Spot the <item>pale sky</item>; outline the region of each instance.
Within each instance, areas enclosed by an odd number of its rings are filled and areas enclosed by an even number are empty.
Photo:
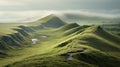
[[[90,10],[107,10],[111,12],[116,12],[116,10],[119,14],[120,12],[119,13],[120,9],[120,0],[0,0],[0,22],[10,22],[23,21],[29,18],[35,19],[34,18],[43,16],[43,14],[46,15],[53,12],[60,11],[58,12],[63,11],[70,10],[74,11],[72,10],[76,11],[85,9]],[[48,12],[49,11],[51,12]]]
[[[58,10],[73,9],[78,9],[76,10],[81,9],[120,9],[120,0],[0,0],[0,10]]]

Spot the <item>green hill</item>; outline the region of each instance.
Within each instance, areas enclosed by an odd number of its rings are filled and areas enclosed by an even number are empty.
[[[67,40],[60,43],[61,44],[52,45],[51,43],[51,46],[55,46],[50,50],[53,50],[49,52],[49,51],[44,54],[29,57],[22,61],[17,62],[6,66],[11,67],[24,67],[22,66],[28,67],[37,66],[42,67],[46,66],[47,67],[69,67],[67,66],[76,67],[81,67],[79,66],[86,67],[114,67],[119,66],[120,60],[114,56],[112,56],[115,55],[114,52],[118,52],[119,55],[119,47],[116,46],[110,43],[111,41],[104,37],[104,34],[106,34],[110,37],[116,37],[111,34],[110,34],[105,31],[99,26],[93,26],[89,27],[87,26],[86,28],[82,28],[85,29],[78,33],[77,35],[67,39]],[[71,60],[68,59],[70,52],[72,55],[73,59]],[[70,25],[68,24],[61,28],[58,29],[62,30],[61,29],[64,31],[62,28],[66,28],[65,29]],[[74,30],[74,26],[73,28],[66,30],[70,32],[72,32],[68,30]],[[78,31],[82,29],[79,28],[78,28],[79,30],[75,31],[74,32],[74,33]],[[114,55],[109,55],[111,54],[113,52]],[[73,34],[68,34],[70,35],[65,35],[68,36]],[[114,40],[112,41],[114,43],[115,42]],[[120,43],[115,44],[117,45]],[[106,41],[105,40],[104,42],[104,38]],[[81,25],[80,27],[82,27]]]
[[[40,29],[53,28],[57,28],[66,24],[66,23],[54,15],[50,15],[48,16],[43,18],[37,21],[33,22],[34,25],[32,27],[30,22],[30,24],[23,24],[25,23],[21,24],[14,24],[14,23],[9,25],[9,26],[6,24],[2,24],[2,27],[0,28],[4,29],[0,31],[3,32],[5,32],[5,34],[1,33],[0,40],[0,48],[2,49],[6,49],[4,50],[9,49],[10,49],[14,47],[16,48],[17,46],[18,48],[28,44],[30,45],[30,42],[28,38],[30,38],[33,34],[34,32],[40,30]],[[44,22],[40,23],[37,25],[38,22],[41,22],[42,21]],[[9,31],[10,29],[10,33]],[[37,26],[34,26],[35,25]],[[7,26],[9,27],[6,27]]]
[[[60,29],[60,30],[64,31],[68,30],[72,28],[74,28],[80,26],[76,23],[70,23],[72,24],[67,24]]]
[[[42,25],[48,27],[55,27],[56,28],[61,26],[65,24],[66,24],[66,23],[55,15],[54,14],[50,14],[52,15],[49,15],[34,22],[28,24],[33,26],[34,25]]]
[[[2,33],[0,37],[0,66],[3,67],[119,67],[120,59],[120,53],[119,55],[120,49],[119,43],[120,38],[115,35],[110,33],[102,28],[101,26],[95,25],[91,26],[85,25],[81,26],[76,23],[67,24],[56,16],[54,15],[50,15],[46,17],[36,21],[33,23],[27,23],[27,25],[23,24],[12,24],[8,27],[4,29],[6,31],[5,34]],[[32,43],[32,39],[37,39],[37,42],[34,44]],[[9,33],[8,30],[11,30]],[[0,31],[3,32],[4,32],[5,31]]]

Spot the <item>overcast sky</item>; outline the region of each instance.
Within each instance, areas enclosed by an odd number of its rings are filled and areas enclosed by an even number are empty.
[[[59,10],[74,9],[120,9],[120,0],[0,0],[0,10]]]
[[[39,13],[43,14],[43,13],[40,12],[44,12],[45,15],[45,13],[47,14],[48,12],[45,12],[47,11],[51,11],[51,9],[53,13],[53,11],[74,10],[81,10],[85,9],[90,10],[101,10],[118,11],[120,10],[120,0],[0,0],[0,22],[13,21],[14,19],[14,21],[23,20],[24,17],[24,19],[26,18],[30,18],[27,16],[30,16],[26,13],[30,13],[31,16],[32,14],[35,18],[35,16],[38,17],[38,13],[41,14]],[[48,13],[52,13],[50,12]]]

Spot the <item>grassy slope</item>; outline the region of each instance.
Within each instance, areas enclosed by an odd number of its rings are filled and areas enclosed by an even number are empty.
[[[32,23],[27,23],[19,24],[21,23],[16,24],[18,23],[6,24],[8,23],[4,24],[1,24],[1,29],[0,29],[2,33],[0,33],[1,37],[0,35],[0,41],[1,39],[0,44],[0,49],[6,50],[7,49],[15,49],[17,48],[22,49],[20,48],[24,46],[28,45],[26,46],[31,46],[31,42],[30,41],[32,40],[29,40],[33,38],[31,38],[33,34],[33,32],[34,32],[36,31],[44,28],[45,29],[50,29],[59,27],[65,24],[66,24],[66,23],[57,17],[53,15],[50,15],[46,17]]]
[[[36,66],[41,67],[47,66],[46,67],[84,67],[94,67],[98,66],[103,67],[118,67],[120,62],[118,58],[120,57],[119,52],[119,38],[105,31],[98,26],[91,26],[93,27],[85,26],[80,26],[75,23],[71,23],[73,24],[69,24],[57,29],[55,28],[51,28],[47,27],[41,30],[38,30],[30,34],[30,36],[27,40],[31,41],[29,40],[32,38],[37,38],[40,40],[34,46],[21,49],[17,50],[11,50],[8,52],[7,53],[9,57],[4,58],[0,58],[0,66],[8,65],[6,66],[9,67],[32,67]],[[48,16],[47,17],[37,21],[38,22],[34,23],[26,24],[29,26],[33,25],[35,26],[40,24],[38,23],[44,23],[45,21],[49,22],[50,19],[55,17],[52,15]],[[4,35],[14,33],[14,31],[10,31],[8,32],[9,29],[15,27],[15,28],[21,24],[12,24],[7,28],[2,29],[6,31],[4,34]],[[67,60],[67,57],[66,59],[65,55],[70,52],[75,53],[74,58],[74,60]],[[40,38],[38,37],[42,35],[44,35],[48,37],[46,38]],[[82,49],[86,49],[86,50],[81,52]],[[103,62],[104,60],[104,63],[100,63]],[[4,25],[1,26],[4,27]],[[30,42],[29,45],[31,44]],[[3,36],[3,33],[2,34]]]
[[[0,23],[0,36],[4,36],[3,35],[16,33],[16,31],[12,29],[17,28],[19,29],[18,25],[19,26],[36,26],[40,25],[44,23],[46,23],[46,26],[48,22],[48,25],[52,25],[53,23],[53,25],[57,23],[56,22],[61,24],[64,25],[65,24],[64,21],[63,21],[54,15],[52,14],[50,15],[49,15],[36,21],[28,23]],[[50,23],[53,22],[52,24]],[[58,23],[58,25],[59,25],[59,24]]]
[[[119,37],[120,35],[120,29],[119,25],[120,27],[120,22],[116,23],[118,24],[110,24],[102,25],[102,27],[106,30],[110,32],[118,35]]]
[[[43,25],[42,23],[34,22],[35,23],[31,23],[27,24],[29,23],[19,24],[14,24],[16,23],[9,24],[5,23],[7,24],[1,24],[1,33],[2,31],[0,38],[1,42],[0,43],[0,53],[1,53],[0,55],[1,57],[4,53],[9,56],[15,56],[13,57],[12,58],[12,59],[8,57],[9,58],[2,58],[6,61],[4,62],[5,61],[0,62],[1,66],[3,63],[3,65],[8,63],[9,62],[15,61],[11,59],[19,60],[22,58],[24,58],[35,54],[33,53],[34,54],[28,53],[28,54],[25,52],[34,52],[39,49],[39,48],[35,49],[37,48],[33,49],[35,47],[27,48],[33,45],[32,44],[31,39],[34,38],[38,37],[38,39],[40,39],[40,43],[43,43],[43,45],[45,41],[45,45],[48,41],[49,44],[51,42],[47,40],[52,39],[54,38],[49,38],[44,41],[44,38],[42,39],[43,38],[39,38],[39,36],[44,35],[48,36],[48,37],[52,36],[48,33],[50,33],[50,31],[55,30],[51,27],[52,28],[48,27],[43,28],[45,29],[39,30],[35,30],[35,31],[31,33],[30,33],[26,31],[31,29],[25,28],[30,26],[33,25],[33,27],[37,27],[41,25]],[[40,21],[40,22],[44,20],[44,24],[45,23],[44,25],[49,25],[48,24],[54,27],[56,23],[57,22],[62,25],[66,24],[61,20],[55,16],[54,15],[50,15],[46,17],[38,21]],[[28,35],[29,33],[29,37],[27,36],[25,36],[21,35],[24,40],[21,40],[19,42],[19,38],[15,39],[14,38],[10,38],[12,37],[8,35],[14,35],[15,38],[17,37],[15,35],[16,33],[19,34],[17,33],[21,34],[22,32],[23,31],[19,32],[18,32],[14,30],[13,31],[13,27],[15,29],[25,30]],[[24,49],[19,46],[18,47],[16,46],[10,46],[10,44],[8,43],[11,43],[11,42],[10,41],[11,41],[13,41],[19,45],[21,45],[23,47],[28,47]],[[2,40],[3,36],[6,36],[7,39],[4,38],[4,40]],[[3,49],[4,46],[6,48],[5,50],[2,50],[1,49]],[[10,48],[9,50],[7,50],[6,52],[7,47],[8,48]],[[8,41],[10,40],[8,40],[8,38],[12,40]],[[43,50],[43,47],[46,47],[44,46],[40,48],[42,48]],[[19,58],[17,59],[16,59],[17,57],[17,55]],[[19,55],[20,52],[20,57],[19,57],[18,54]],[[16,48],[18,49],[16,52]],[[13,49],[15,50],[10,50],[10,49]],[[22,41],[20,44],[19,43],[21,41]],[[6,40],[7,42],[7,43],[5,42]],[[42,49],[41,53],[43,51]],[[24,46],[27,45],[29,46]],[[35,55],[37,54],[36,52]],[[51,23],[52,21],[52,25]],[[20,28],[21,27],[23,28]],[[39,55],[39,52],[38,53]],[[14,43],[12,42],[13,43],[12,44]]]
[[[2,36],[8,34],[10,34],[16,32],[11,29],[13,28],[17,28],[17,26],[22,25],[24,24],[16,24],[18,23],[14,24],[16,23],[11,24],[5,23],[0,23],[0,36]]]
[[[114,57],[111,57],[111,55],[109,55],[109,53],[110,52],[113,52],[113,56],[117,54],[114,54],[114,51],[120,53],[118,52],[120,51],[117,46],[114,46],[114,45],[110,43],[110,40],[106,41],[104,41],[104,35],[102,36],[98,33],[100,32],[99,29],[102,29],[98,26],[86,27],[83,29],[78,28],[79,26],[74,27],[76,28],[72,28],[66,31],[68,32],[61,34],[58,33],[62,33],[64,31],[63,27],[56,31],[54,30],[49,31],[48,35],[51,36],[47,38],[42,40],[42,43],[41,41],[37,44],[39,45],[34,46],[34,49],[33,47],[18,51],[20,54],[21,52],[21,56],[15,57],[11,59],[16,59],[13,61],[12,62],[18,61],[20,61],[13,64],[7,66],[10,67],[24,67],[22,66],[29,67],[36,66],[45,67],[43,66],[52,67],[80,67],[78,66],[85,67],[93,67],[97,66],[108,67],[115,67],[119,65],[120,60]],[[67,52],[72,52],[76,54],[72,57],[76,58],[73,60],[68,60],[65,58],[65,54],[69,53]],[[45,31],[38,31],[35,33],[39,33],[42,32],[42,34],[46,34],[47,35]],[[75,32],[71,33],[74,29],[78,29],[76,34],[76,30]],[[83,49],[86,48],[86,50],[82,52],[78,52]],[[114,37],[113,35],[109,34],[110,37]],[[70,33],[69,35],[63,35],[67,33]],[[104,32],[103,30],[103,34],[105,34],[108,32]],[[103,47],[106,46],[107,46],[107,49]],[[52,33],[52,32],[54,32],[54,36]],[[9,62],[11,62],[12,61],[10,59]],[[119,54],[118,55],[117,57],[119,57]],[[104,63],[100,63],[103,62],[104,60]],[[95,39],[96,41],[93,40]],[[116,44],[117,45],[120,43]],[[66,27],[68,27],[67,25]],[[6,60],[8,61],[8,59]],[[5,61],[4,59],[3,61]],[[51,32],[51,35],[50,33]],[[61,45],[63,46],[60,46]],[[22,52],[23,51],[25,52]],[[29,58],[26,58],[27,57]],[[27,59],[24,59],[25,58]],[[23,59],[25,60],[22,60]],[[111,64],[112,63],[114,64]]]

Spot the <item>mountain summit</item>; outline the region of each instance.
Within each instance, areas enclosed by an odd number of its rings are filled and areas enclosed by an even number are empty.
[[[53,14],[49,15],[37,21],[37,22],[41,22],[42,20],[42,25],[46,27],[51,27],[55,28],[65,25],[66,23],[62,20]]]

